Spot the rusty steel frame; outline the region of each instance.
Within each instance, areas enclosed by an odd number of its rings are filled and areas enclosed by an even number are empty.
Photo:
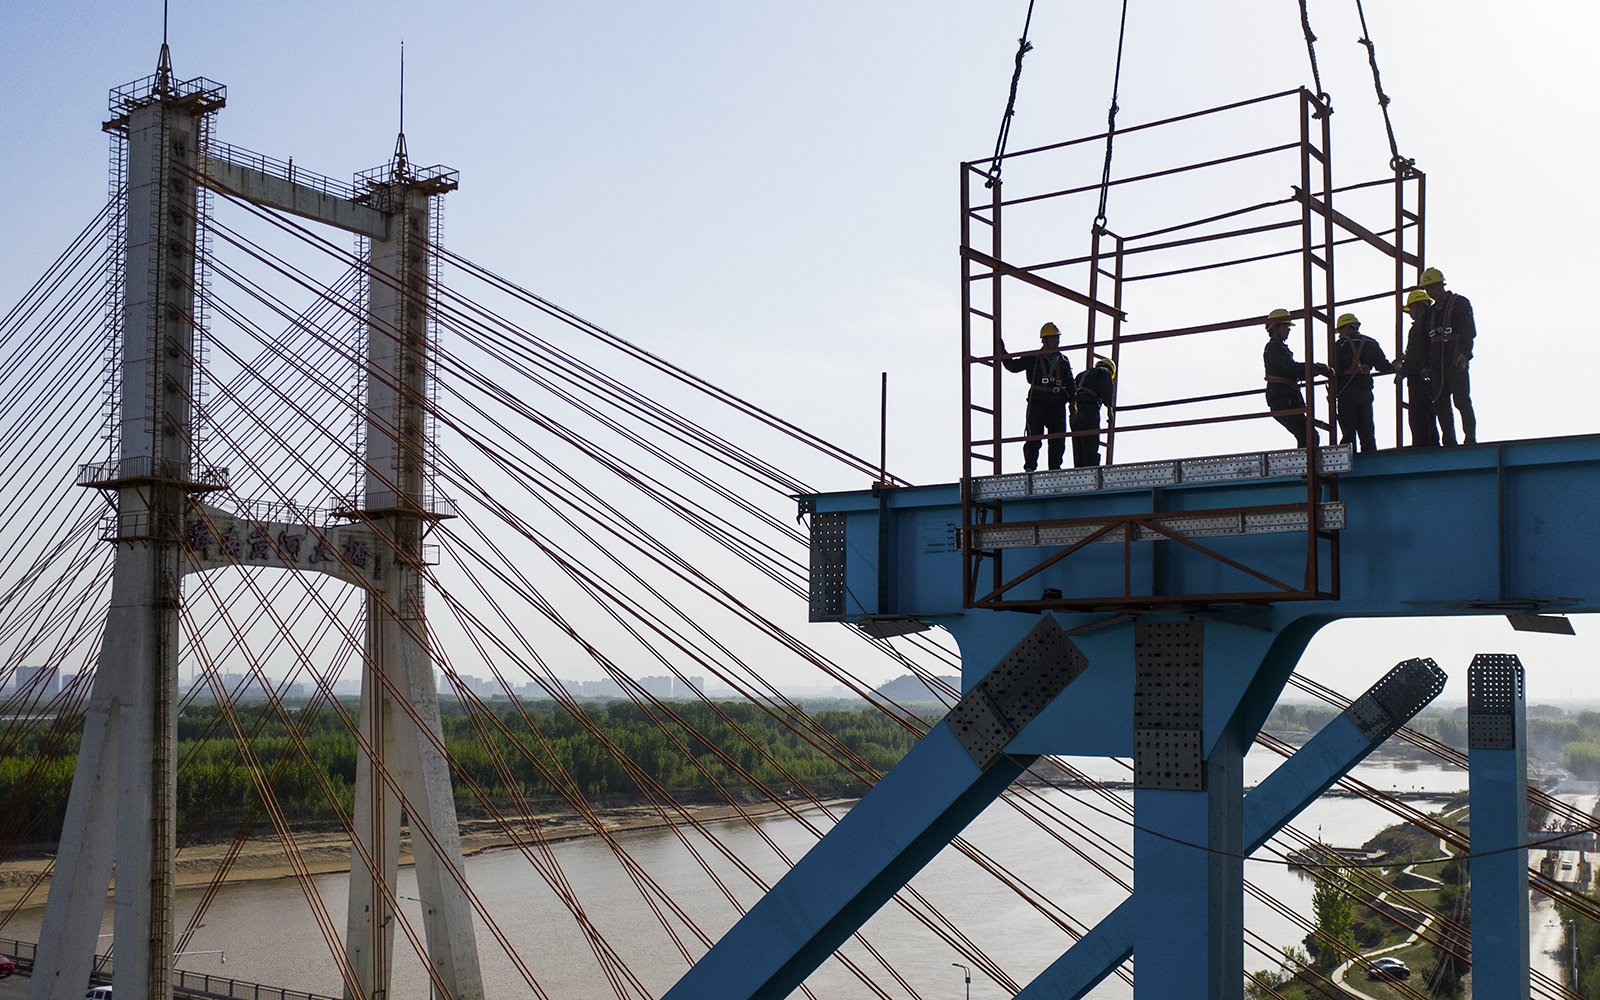
[[[1092,225],[1087,255],[1021,266],[1005,261],[1002,242],[1003,210],[1098,190],[1099,182],[1005,198],[1001,183],[990,184],[992,159],[963,162],[960,170],[963,442],[963,528],[1001,522],[1021,527],[1062,522],[1005,521],[1003,500],[974,500],[971,482],[975,476],[1002,474],[1004,446],[1093,433],[1104,436],[1107,465],[1114,462],[1117,433],[1299,415],[1304,416],[1308,451],[1304,502],[1228,510],[1252,512],[1305,511],[1305,581],[1296,589],[1146,521],[1160,511],[1111,518],[1107,532],[1121,524],[1128,540],[1136,523],[1274,585],[1275,591],[1180,595],[1134,595],[1132,543],[1126,540],[1121,595],[1032,600],[1007,599],[1006,592],[1077,551],[1084,542],[1062,548],[1016,573],[1007,573],[1003,551],[973,549],[975,532],[962,530],[964,604],[968,607],[1016,610],[1209,606],[1337,599],[1339,590],[1339,532],[1317,528],[1317,505],[1338,495],[1337,476],[1320,473],[1312,448],[1318,429],[1337,439],[1337,399],[1328,398],[1325,417],[1319,416],[1314,361],[1319,338],[1324,358],[1333,359],[1337,310],[1360,303],[1391,299],[1395,307],[1395,354],[1403,348],[1403,297],[1424,266],[1425,175],[1410,164],[1390,164],[1394,176],[1337,187],[1332,182],[1330,109],[1303,87],[1117,130],[1117,137],[1286,98],[1298,103],[1297,140],[1109,181],[1116,187],[1298,150],[1299,180],[1290,196],[1128,236]],[[1282,411],[1257,410],[1117,426],[1119,407],[1110,408],[1102,430],[1035,435],[1003,433],[1003,360],[1039,352],[1001,353],[1004,282],[1021,281],[1085,308],[1085,339],[1060,347],[1065,352],[1082,351],[1086,368],[1106,352],[1120,370],[1123,344],[1263,326],[1263,315],[1132,334],[1125,333],[1124,286],[1131,283],[1297,255],[1301,257],[1302,359],[1307,390],[1305,407]],[[1129,260],[1165,251],[1298,228],[1299,247],[1129,275]],[[1394,260],[1394,287],[1342,300],[1336,296],[1335,250],[1356,244],[1372,246]],[[1387,185],[1394,189],[1393,227],[1371,230],[1333,208],[1334,195]],[[1141,410],[1255,396],[1257,389],[1132,404],[1125,409]],[[1052,270],[1088,264],[1088,290],[1082,293],[1044,275]],[[1108,139],[1107,132],[1005,154],[1007,161]],[[1298,208],[1297,217],[1247,225],[1245,216],[1289,206]],[[1396,382],[1396,447],[1404,444],[1404,399]],[[1194,227],[1239,219],[1225,231],[1192,235]],[[974,350],[974,328],[988,324],[987,350]],[[991,561],[986,594],[978,593],[983,559]],[[987,366],[987,394],[973,376]],[[1413,231],[1414,249],[1407,251],[1407,231]],[[1101,298],[1109,283],[1109,303]]]

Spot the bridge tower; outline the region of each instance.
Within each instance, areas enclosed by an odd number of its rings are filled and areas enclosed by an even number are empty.
[[[79,485],[102,488],[116,504],[115,563],[110,604],[30,987],[32,1000],[74,1000],[84,995],[94,958],[106,893],[115,867],[114,940],[117,946],[113,986],[118,995],[169,997],[174,930],[176,656],[182,561],[180,542],[190,499],[226,487],[226,472],[195,467],[192,454],[197,353],[195,298],[201,198],[191,173],[202,153],[211,117],[225,104],[225,88],[204,79],[177,82],[164,44],[156,74],[112,91],[109,129],[123,145],[125,169],[124,234],[115,458],[80,470]]]
[[[80,469],[79,485],[104,490],[117,507],[108,538],[116,547],[112,595],[29,993],[31,1000],[78,1000],[90,980],[105,897],[115,869],[113,988],[118,996],[172,996],[178,627],[184,575],[233,567],[323,573],[363,589],[366,594],[360,732],[352,862],[345,959],[346,995],[356,1000],[387,997],[392,976],[401,813],[409,815],[430,978],[437,991],[464,1000],[480,1000],[483,992],[426,628],[423,538],[450,509],[432,490],[433,311],[441,196],[459,185],[455,170],[411,165],[401,133],[392,160],[346,184],[208,139],[211,117],[225,104],[226,89],[206,79],[176,81],[165,44],[156,75],[113,90],[109,123],[126,170],[115,458]],[[201,465],[195,455],[203,254],[207,190],[356,233],[367,251],[366,345],[358,360],[365,382],[360,489],[319,511],[233,499],[226,471]]]

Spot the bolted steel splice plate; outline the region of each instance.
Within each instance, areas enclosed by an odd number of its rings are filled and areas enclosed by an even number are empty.
[[[1089,664],[1068,634],[1049,616],[1045,616],[984,678],[972,687],[944,719],[978,767],[986,770],[1002,757],[1005,746],[1048,706]]]
[[[1370,742],[1378,742],[1393,734],[1442,691],[1448,678],[1432,658],[1414,658],[1399,663],[1348,707],[1344,712]]]
[[[1517,749],[1516,720],[1520,704],[1524,699],[1524,671],[1518,657],[1512,654],[1476,654],[1470,666],[1468,674],[1468,749]]]

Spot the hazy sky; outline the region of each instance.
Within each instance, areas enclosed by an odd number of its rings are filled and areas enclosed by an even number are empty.
[[[340,178],[388,159],[397,125],[397,48],[407,42],[407,136],[414,161],[459,167],[463,186],[448,198],[447,242],[457,251],[839,443],[874,454],[879,371],[891,373],[890,465],[918,483],[958,477],[957,165],[992,148],[1026,2],[679,3],[213,4],[174,0],[170,36],[178,76],[206,75],[230,88],[217,136]],[[1584,295],[1596,266],[1594,173],[1597,6],[1583,3],[1370,3],[1367,7],[1401,150],[1429,173],[1429,257],[1475,305],[1480,333],[1473,377],[1483,439],[1594,431],[1592,373],[1600,367],[1599,324]],[[152,71],[160,39],[160,4],[13,1],[0,13],[0,180],[11,193],[0,251],[0,303],[12,303],[106,199],[105,91]],[[1123,126],[1310,83],[1296,4],[1287,0],[1209,4],[1131,0],[1119,119]],[[1600,696],[1588,640],[1516,635],[1498,617],[1467,622],[1342,624],[1326,631],[1309,654],[1308,671],[1351,692],[1403,657],[1433,654],[1452,675],[1451,697],[1459,697],[1472,651],[1523,653],[1533,699]],[[1038,1],[1012,136],[1013,150],[1097,131],[1106,118],[1118,3]],[[1311,1],[1324,85],[1334,99],[1337,180],[1378,177],[1389,159],[1352,2]],[[1259,386],[1259,338],[1250,335],[1198,368],[1172,356],[1125,368],[1125,400]],[[1282,283],[1253,287],[1223,282],[1150,287],[1129,311],[1134,329],[1156,317],[1232,318],[1295,303]],[[1260,422],[1180,445],[1187,454],[1282,446],[1282,431]],[[1164,203],[1110,206],[1109,222],[1187,205],[1181,190]],[[865,485],[816,463],[796,470],[827,490]],[[1059,257],[1083,252],[1088,218],[1062,225]],[[1011,344],[1025,346],[1048,311],[1017,310]],[[1127,157],[1183,153],[1128,144]],[[1390,321],[1376,308],[1363,314],[1370,329]],[[1259,201],[1289,193],[1273,179]],[[1140,457],[1165,454],[1155,439]]]

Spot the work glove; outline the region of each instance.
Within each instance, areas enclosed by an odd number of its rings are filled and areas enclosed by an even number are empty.
[[[1455,369],[1458,371],[1464,371],[1468,368],[1469,360],[1466,356],[1457,355],[1455,362]]]
[[[1325,364],[1318,363],[1313,366],[1316,372],[1326,377],[1332,378],[1335,373],[1331,367]]]

